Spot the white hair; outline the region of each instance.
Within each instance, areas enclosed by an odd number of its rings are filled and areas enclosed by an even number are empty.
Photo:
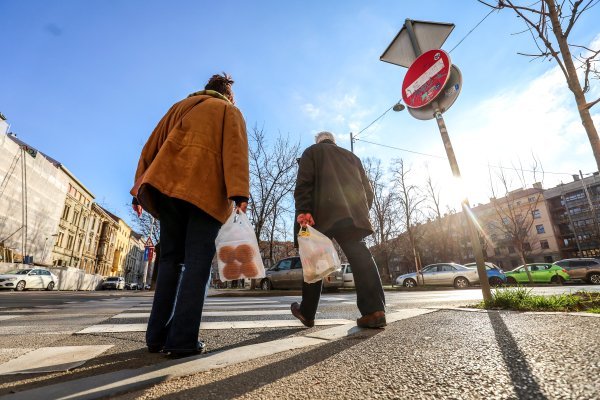
[[[319,143],[325,140],[330,140],[335,143],[335,139],[334,135],[330,132],[326,131],[322,131],[315,136],[315,143]]]

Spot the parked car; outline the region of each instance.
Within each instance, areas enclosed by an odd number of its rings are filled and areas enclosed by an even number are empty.
[[[266,270],[266,276],[260,281],[260,287],[262,290],[281,289],[301,289],[303,281],[302,265],[300,257],[291,257],[280,260],[272,267]],[[336,290],[342,286],[343,282],[342,271],[336,271],[323,279],[323,287],[327,290]]]
[[[566,270],[571,279],[577,279],[584,280],[592,284],[600,284],[600,260],[591,258],[576,258],[572,259],[566,259],[555,262],[554,264]]]
[[[566,270],[559,266],[548,263],[532,263],[530,264],[526,264],[530,271],[534,283],[552,283],[561,284],[570,279],[570,277]],[[527,274],[523,265],[511,271],[506,272],[507,283],[511,284],[522,283],[530,283]]]
[[[485,262],[486,268],[486,273],[488,277],[489,284],[492,286],[498,286],[506,284],[506,276],[503,270],[494,264],[490,262]],[[476,269],[477,267],[476,263],[468,263],[463,265],[468,268],[472,268]]]
[[[0,289],[12,289],[18,291],[22,291],[28,289],[44,289],[50,291],[54,289],[58,283],[58,277],[46,268],[35,267],[35,268],[23,269],[9,272],[9,273],[0,275]]]
[[[412,287],[424,285],[436,285],[453,286],[456,288],[466,288],[473,284],[479,283],[479,278],[476,269],[468,268],[463,265],[452,263],[438,263],[429,265],[421,269],[420,273],[415,272],[402,275],[396,278],[396,284],[407,287]]]
[[[114,289],[119,290],[123,290],[125,286],[125,282],[123,277],[118,277],[114,276],[116,277],[107,277],[102,284],[102,289],[105,290]]]
[[[347,263],[343,263],[342,266],[342,270],[341,270],[343,278],[343,282],[342,287],[345,288],[354,288],[355,286],[353,274],[352,270],[351,265]]]
[[[124,288],[128,290],[139,290],[140,288],[138,284],[134,282],[128,282],[127,284],[126,282]]]

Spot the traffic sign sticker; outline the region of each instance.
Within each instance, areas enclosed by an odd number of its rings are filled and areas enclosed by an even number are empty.
[[[402,85],[402,96],[404,101],[408,107],[415,108],[423,107],[433,101],[440,94],[450,75],[451,65],[449,56],[444,50],[435,49],[424,53],[414,61],[407,72]]]

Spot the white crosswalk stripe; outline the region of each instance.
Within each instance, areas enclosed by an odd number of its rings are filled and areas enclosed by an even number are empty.
[[[78,346],[49,346],[46,339],[29,341],[37,344],[32,348],[0,347],[0,375],[27,373],[39,373],[53,371],[65,371],[81,365],[91,359],[101,355],[115,345],[110,345],[111,334],[134,332],[145,332],[152,305],[152,299],[147,297],[143,298],[129,297],[92,300],[88,301],[75,301],[57,306],[41,306],[32,308],[8,309],[0,309],[0,346],[2,346],[2,336],[15,335],[33,338],[40,335],[46,335],[70,337],[75,334],[80,344],[86,334],[104,337],[102,345]],[[204,307],[203,316],[211,319],[201,321],[200,330],[263,329],[290,328],[299,328],[304,326],[290,313],[290,304],[300,299],[292,297],[268,298],[244,298],[207,298]],[[351,320],[319,318],[315,321],[315,325],[336,327],[352,324]],[[325,303],[338,303],[345,299],[325,296],[321,299]],[[38,343],[42,343],[47,347],[39,347]],[[137,319],[136,323],[130,323],[132,319]],[[30,343],[25,339],[22,343]]]

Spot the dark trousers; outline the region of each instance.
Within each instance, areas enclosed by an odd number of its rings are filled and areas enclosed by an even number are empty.
[[[153,303],[146,334],[146,342],[148,346],[157,347],[164,346],[165,351],[184,352],[197,350],[199,329],[204,301],[207,282],[210,274],[211,263],[215,253],[215,240],[221,223],[200,209],[185,201],[161,195],[158,206],[160,217],[160,241],[161,245],[160,264]]]
[[[385,311],[385,297],[381,281],[377,267],[364,239],[349,236],[340,232],[332,232],[330,233],[324,233],[330,238],[334,238],[340,246],[345,254],[352,269],[355,284],[357,299],[357,305],[362,316],[378,311]],[[310,320],[314,319],[316,314],[321,294],[323,282],[320,281],[310,284],[303,282],[302,293],[302,300],[300,310],[303,316]]]

